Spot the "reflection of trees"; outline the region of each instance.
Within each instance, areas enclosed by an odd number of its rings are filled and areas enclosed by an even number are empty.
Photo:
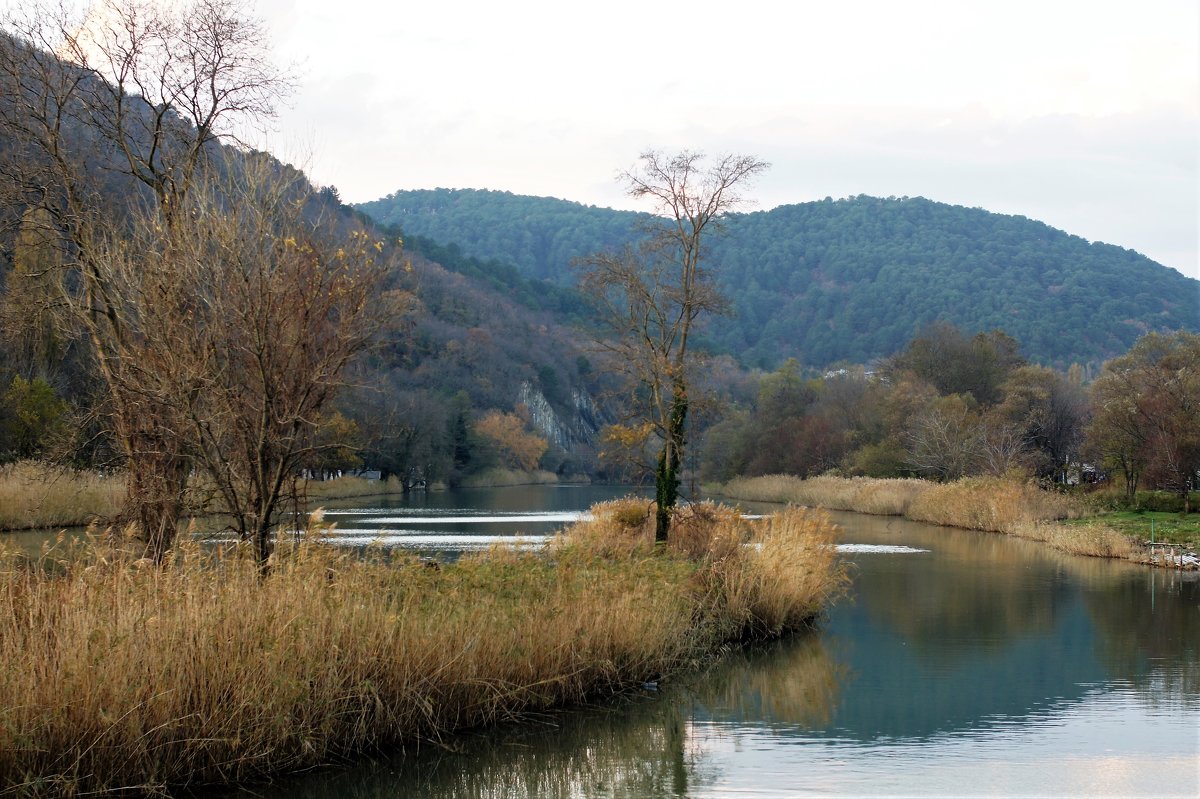
[[[1102,590],[1085,591],[1084,603],[1097,631],[1097,655],[1117,679],[1127,680],[1142,690],[1148,700],[1181,700],[1200,701],[1200,582],[1190,575],[1168,570],[1144,569],[1127,571]]]
[[[679,797],[717,782],[716,769],[687,735],[692,721],[711,707],[714,716],[762,719],[785,726],[827,722],[837,695],[837,670],[816,635],[798,637],[752,653],[735,653],[682,686],[674,686],[652,700],[638,699],[611,709],[556,713],[526,724],[510,725],[454,739],[449,749],[430,744],[399,758],[346,772],[312,776],[262,792],[264,796],[292,799],[378,799],[405,796],[487,799],[602,796],[614,799],[663,799]]]
[[[388,799],[399,796],[420,796],[429,799],[508,799],[593,796],[635,799],[662,799],[685,796],[688,790],[712,781],[702,765],[702,753],[692,751],[687,740],[687,721],[679,693],[653,700],[636,700],[627,706],[595,711],[564,711],[529,723],[508,725],[455,738],[445,748],[433,743],[410,749],[397,758],[344,772],[307,776],[291,784],[279,784],[262,795],[290,799]]]
[[[845,669],[831,658],[821,636],[814,633],[776,643],[752,652],[737,652],[725,658],[718,667],[707,673],[694,684],[695,700],[717,718],[752,719],[755,724],[808,727],[828,725],[832,719]]]
[[[854,591],[872,619],[886,625],[912,643],[920,655],[943,663],[1008,646],[1015,640],[1052,629],[1071,596],[1068,586],[1042,558],[1032,558],[1029,546],[991,534],[948,532],[936,542],[937,556],[916,555],[872,565],[869,579],[856,580]]]

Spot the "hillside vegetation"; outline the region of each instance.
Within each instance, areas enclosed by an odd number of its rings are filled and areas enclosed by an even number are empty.
[[[1088,241],[1030,219],[912,198],[858,197],[790,205],[730,218],[723,238],[713,239],[709,262],[733,305],[734,315],[714,322],[707,334],[710,348],[737,356],[745,365],[772,368],[790,357],[815,366],[844,361],[861,363],[896,352],[918,331],[935,320],[947,321],[970,333],[1001,328],[1021,342],[1029,359],[1062,368],[1073,362],[1096,363],[1124,352],[1146,331],[1200,330],[1200,283],[1128,249]],[[358,207],[378,221],[445,246],[454,245],[466,257],[512,266],[525,276],[568,286],[574,283],[571,259],[628,242],[645,215],[505,192],[439,189],[427,191],[400,191]]]

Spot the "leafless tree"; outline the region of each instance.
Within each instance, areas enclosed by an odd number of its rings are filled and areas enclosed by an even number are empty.
[[[642,155],[638,167],[621,175],[631,197],[651,200],[656,216],[641,244],[617,252],[597,254],[583,260],[582,288],[594,298],[613,337],[602,342],[630,387],[639,422],[651,424],[661,445],[656,470],[656,541],[667,539],[671,511],[677,501],[689,403],[690,372],[694,356],[690,343],[694,327],[703,316],[725,312],[726,304],[713,283],[705,260],[704,239],[719,227],[723,217],[743,202],[739,191],[768,165],[752,156],[726,155],[706,164],[703,154],[685,151],[671,157],[650,150]]]
[[[103,280],[122,301],[120,311],[127,334],[121,388],[133,408],[142,401],[161,422],[173,452],[180,452],[215,492],[241,538],[252,542],[262,564],[270,555],[272,535],[302,460],[320,446],[316,433],[323,413],[351,359],[365,348],[389,313],[391,295],[383,290],[393,247],[359,227],[341,232],[339,218],[324,218],[321,203],[302,176],[265,157],[239,160],[222,169],[198,173],[186,204],[186,220],[165,227],[151,211],[96,252]]]
[[[962,395],[955,394],[939,398],[910,420],[903,438],[907,465],[919,473],[935,477],[943,481],[951,481],[972,473],[980,458],[982,432],[978,416],[972,407],[972,401]]]
[[[90,344],[107,391],[112,433],[126,460],[128,484],[124,518],[137,526],[151,556],[160,560],[174,539],[189,462],[162,391],[148,390],[141,380],[144,333],[106,262],[115,256],[134,216],[148,216],[166,230],[194,222],[197,207],[188,200],[200,172],[210,170],[221,139],[234,136],[235,127],[271,116],[276,98],[290,88],[290,77],[270,62],[264,28],[231,0],[197,0],[169,6],[136,0],[103,0],[76,14],[72,5],[35,2],[4,19],[0,47],[0,174],[9,207],[42,209],[62,252],[59,260],[72,275],[61,283]],[[166,253],[141,252],[147,264]],[[187,314],[186,305],[162,311]]]

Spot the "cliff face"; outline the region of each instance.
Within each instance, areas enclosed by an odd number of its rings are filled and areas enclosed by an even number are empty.
[[[518,401],[529,409],[532,424],[551,444],[566,452],[572,452],[582,449],[594,449],[600,428],[606,423],[595,403],[587,393],[579,389],[572,389],[568,419],[564,419],[554,408],[539,389],[527,381],[521,384]]]

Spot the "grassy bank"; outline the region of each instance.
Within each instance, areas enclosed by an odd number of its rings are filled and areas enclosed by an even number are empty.
[[[555,473],[543,470],[528,471],[498,467],[494,467],[464,478],[461,485],[467,488],[507,487],[523,485],[542,485],[555,484],[560,481]]]
[[[0,466],[0,531],[85,526],[98,521],[103,523],[116,517],[125,495],[124,477],[120,473],[107,475],[91,471],[68,469],[30,461]],[[354,477],[343,477],[326,481],[305,480],[298,488],[310,501],[316,502],[350,497],[400,493],[403,487],[395,477],[383,482]]]
[[[97,520],[114,518],[126,493],[122,476],[103,475],[95,472],[58,468],[30,461],[0,466],[0,530],[29,529],[47,527],[83,526]]]
[[[767,522],[748,523],[729,510],[704,505],[680,517],[677,541],[664,552],[648,541],[644,502],[619,502],[597,507],[594,520],[575,525],[544,555],[498,550],[435,569],[411,559],[391,561],[385,551],[363,560],[311,542],[285,548],[267,578],[234,549],[216,557],[186,545],[168,569],[147,568],[110,545],[97,544],[30,562],[10,552],[0,560],[0,791],[21,795],[75,795],[124,787],[144,791],[252,781],[399,742],[428,740],[532,710],[581,701],[676,672],[712,655],[724,642],[779,634],[808,623],[844,581],[832,549],[833,526],[820,514],[792,509]]]
[[[739,478],[714,488],[714,492],[738,500],[776,502],[885,515],[896,515],[928,523],[1011,535],[1043,542],[1067,553],[1118,558],[1149,563],[1149,554],[1142,542],[1149,539],[1149,513],[1106,513],[1085,498],[1046,491],[1026,483],[993,478],[970,478],[943,484],[920,480],[821,477],[804,480],[784,474],[754,478]],[[1175,514],[1162,514],[1160,539],[1194,547],[1200,542],[1200,521]]]

